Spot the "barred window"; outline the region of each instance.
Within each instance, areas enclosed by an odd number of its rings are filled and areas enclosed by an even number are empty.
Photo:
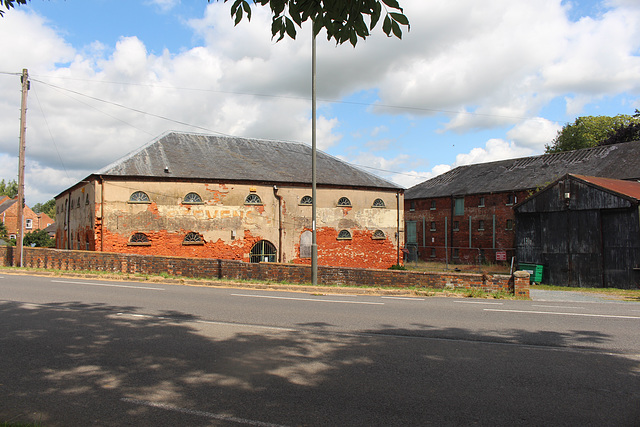
[[[147,235],[143,233],[137,232],[139,233],[134,233],[129,240],[128,244],[134,246],[146,246],[150,245],[150,241]]]
[[[203,203],[202,198],[198,194],[194,192],[191,192],[184,196],[183,203],[188,204],[199,204]]]
[[[386,207],[385,202],[380,198],[376,198],[373,203],[373,207],[380,208],[384,208]]]
[[[185,237],[183,241],[183,245],[200,245],[204,244],[204,242],[201,235],[195,232],[189,232]]]
[[[352,239],[351,233],[347,230],[346,229],[340,231],[337,238],[339,239],[346,240]]]
[[[245,200],[245,204],[250,205],[262,205],[262,203],[261,198],[256,194],[252,193],[248,195]]]
[[[312,205],[313,201],[312,197],[307,195],[301,198],[299,205]]]
[[[381,240],[386,238],[385,233],[381,230],[375,230],[372,236],[372,238],[377,240]]]
[[[350,207],[352,206],[350,200],[346,197],[342,197],[338,200],[338,204],[337,205],[341,207]]]
[[[131,194],[129,201],[131,203],[150,203],[150,199],[149,197],[145,192],[141,191],[135,191],[135,192]]]

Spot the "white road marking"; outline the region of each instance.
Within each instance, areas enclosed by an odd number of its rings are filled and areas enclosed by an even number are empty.
[[[166,289],[161,288],[149,287],[122,285],[109,284],[99,283],[81,282],[75,281],[51,280],[51,282],[59,283],[74,284],[94,286],[110,287],[127,288],[146,290],[156,290],[163,291]]]
[[[121,398],[121,401],[138,405],[146,406],[191,415],[199,416],[212,419],[254,426],[265,427],[286,427],[282,425],[241,418],[224,414],[216,414],[204,411],[189,409],[166,404],[129,398]]]
[[[285,297],[281,297],[261,295],[239,294],[230,294],[233,296],[260,298],[273,299],[292,300],[318,302],[340,303],[351,304],[378,305],[384,305],[384,303],[370,302],[353,301],[331,300],[321,299],[303,298]]]
[[[573,309],[581,309],[585,307],[577,307],[567,306],[549,305],[532,305],[532,307],[549,308],[554,308]]]
[[[405,300],[418,301],[423,301],[426,299],[421,298],[403,297],[386,297],[384,296],[380,298],[387,299]]]
[[[640,316],[609,315],[594,314],[582,313],[567,313],[559,312],[537,311],[518,310],[498,309],[484,309],[484,311],[501,312],[517,313],[526,314],[549,314],[554,315],[577,316],[588,317],[609,318],[632,319],[640,319]]]
[[[500,302],[493,302],[475,301],[453,301],[456,303],[475,304],[479,304],[498,305],[504,305],[504,303]]]

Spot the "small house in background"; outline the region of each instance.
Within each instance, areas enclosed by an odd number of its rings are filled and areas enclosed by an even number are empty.
[[[514,207],[516,218],[516,251],[519,262],[543,265],[543,282],[552,285],[579,287],[612,287],[628,289],[640,288],[640,219],[639,214],[640,182],[567,174]]]
[[[312,229],[311,146],[297,143],[172,132],[164,135],[80,182],[56,196],[57,248],[154,255],[232,259],[250,262],[272,262],[310,264],[312,253]],[[318,265],[356,267],[387,268],[397,263],[403,236],[400,229],[403,224],[403,188],[322,152],[317,151],[317,233]]]
[[[19,231],[17,218],[18,212],[17,197],[13,198],[9,198],[8,196],[2,196],[0,199],[0,219],[4,224],[7,230],[8,238],[13,239],[17,237]],[[49,216],[44,213],[37,213],[27,206],[25,206],[23,210],[24,224],[24,234],[43,229],[55,223]]]
[[[462,166],[412,187],[405,192],[406,241],[410,259],[419,259],[427,261],[474,263],[509,261],[515,254],[515,235],[517,222],[513,207],[535,192],[568,173],[628,180],[640,180],[640,142],[636,141],[586,149]]]

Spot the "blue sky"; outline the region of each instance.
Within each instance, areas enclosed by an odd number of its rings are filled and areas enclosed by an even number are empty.
[[[386,38],[379,29],[354,49],[318,39],[319,148],[407,188],[459,165],[540,154],[562,126],[579,116],[631,114],[640,106],[640,4],[635,0],[483,0],[400,0],[412,27],[402,40]],[[0,178],[16,180],[20,98],[19,72],[26,67],[32,79],[27,122],[26,198],[29,205],[45,201],[81,179],[170,130],[222,134],[310,143],[310,29],[302,28],[296,40],[271,41],[268,11],[256,8],[253,19],[234,27],[229,14],[230,4],[200,0],[31,0],[29,5],[10,10],[0,20],[0,35],[5,42],[0,63]]]

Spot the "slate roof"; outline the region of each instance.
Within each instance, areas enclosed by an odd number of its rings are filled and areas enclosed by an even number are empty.
[[[4,212],[14,204],[17,202],[17,198],[10,198],[6,196],[0,199],[0,214]]]
[[[558,153],[463,166],[454,169],[410,188],[405,191],[405,200],[471,194],[481,194],[525,190],[547,185],[562,176],[568,173],[625,180],[640,180],[640,141],[636,141]]]
[[[311,147],[305,144],[243,138],[171,132],[162,136],[136,151],[104,168],[95,174],[113,176],[199,179],[237,181],[258,181],[274,183],[282,183],[311,184]],[[360,169],[318,150],[317,155],[317,184],[379,188],[401,190],[399,186]]]

